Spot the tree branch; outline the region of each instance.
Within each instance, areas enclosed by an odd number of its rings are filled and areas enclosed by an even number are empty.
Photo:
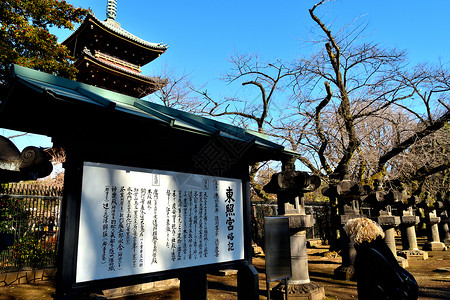
[[[450,162],[446,162],[436,167],[431,168],[423,167],[419,169],[416,173],[409,177],[409,180],[414,180],[421,181],[430,176],[439,172],[444,171],[450,169]]]
[[[383,155],[380,158],[378,162],[377,174],[384,171],[384,167],[389,160],[401,153],[408,148],[417,141],[427,136],[443,127],[450,119],[450,111],[447,111],[440,119],[436,121],[432,124],[428,126],[424,129],[415,133],[411,136]]]
[[[328,144],[328,140],[325,135],[324,131],[322,127],[321,116],[321,112],[324,107],[329,103],[333,95],[330,86],[329,82],[324,82],[327,93],[327,96],[322,100],[316,108],[315,118],[316,130],[318,136],[321,143],[318,153],[321,164],[327,175],[331,175],[332,171],[326,160],[324,153]]]

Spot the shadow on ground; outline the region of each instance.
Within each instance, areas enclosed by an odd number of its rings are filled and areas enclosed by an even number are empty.
[[[420,286],[419,295],[419,300],[440,299],[450,299],[450,272],[435,272],[436,269],[445,266],[450,266],[450,251],[429,252],[429,259],[424,261],[422,260],[410,261],[407,270],[413,274]],[[308,267],[311,280],[323,286],[324,286],[327,299],[344,299],[353,300],[357,298],[356,282],[337,280],[333,278],[334,271],[341,263],[341,258],[325,257],[326,249],[308,249],[309,262]],[[52,299],[52,295],[55,291],[53,283],[45,282],[35,284],[17,285],[6,287],[0,287],[0,300],[21,300]],[[217,300],[230,300],[237,299],[237,275],[224,276],[208,275],[208,299]],[[145,293],[123,297],[117,297],[113,299],[132,300],[151,299],[166,300],[174,300],[180,298],[179,288],[175,287],[161,291]],[[265,300],[267,294],[265,278],[265,261],[263,256],[253,257],[253,263],[256,269],[259,273],[259,299]],[[277,282],[270,282],[270,288],[272,289],[279,283]],[[104,297],[99,297],[96,299],[107,299]]]

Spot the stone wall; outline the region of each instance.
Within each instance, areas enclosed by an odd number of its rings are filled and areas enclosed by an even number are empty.
[[[39,281],[54,281],[56,273],[56,268],[47,268],[45,269],[25,270],[10,272],[4,272],[0,273],[0,287],[19,284],[26,284],[35,283]],[[163,290],[175,287],[179,287],[179,280],[175,278],[171,279],[153,282],[135,285],[104,290],[103,295],[110,297],[114,297],[137,294],[153,291]]]
[[[141,284],[130,286],[115,288],[113,289],[103,290],[103,295],[109,297],[115,297],[131,295],[139,294],[148,292],[152,291],[153,292],[161,290],[164,290],[175,287],[179,287],[179,280],[174,278],[175,279],[170,279],[159,281]]]
[[[19,271],[9,272],[4,272],[0,273],[0,287],[15,284],[21,284],[34,283],[38,281],[53,281],[56,273],[56,268],[48,268],[44,269],[24,270]]]

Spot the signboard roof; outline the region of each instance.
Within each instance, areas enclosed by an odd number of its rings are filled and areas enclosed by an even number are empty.
[[[78,134],[88,135],[98,133],[99,128],[106,131],[105,126],[120,128],[121,132],[150,131],[159,128],[168,128],[179,133],[190,133],[196,136],[220,137],[230,140],[250,143],[254,145],[249,151],[255,161],[279,159],[282,154],[296,155],[280,145],[270,141],[266,135],[168,107],[67,79],[15,65],[14,70],[14,83],[7,98],[0,102],[0,127],[30,132],[52,136],[71,135],[78,127],[72,120],[78,120],[82,123],[89,122],[89,131],[79,129]],[[140,125],[145,125],[145,129],[134,125],[138,119]],[[77,113],[81,115],[72,116]]]

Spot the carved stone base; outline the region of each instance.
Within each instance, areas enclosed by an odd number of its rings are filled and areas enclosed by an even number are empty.
[[[406,258],[408,260],[427,260],[428,258],[428,254],[426,251],[418,250],[404,250],[397,252],[397,254],[398,256]]]
[[[409,266],[408,260],[405,258],[400,256],[396,256],[396,259],[398,263],[401,267],[406,268]]]
[[[446,251],[447,249],[446,245],[444,243],[440,242],[429,242],[424,245],[424,249],[426,250],[435,251]]]
[[[288,295],[288,299],[315,300],[320,300],[324,298],[325,294],[324,287],[314,282],[303,284],[288,284],[287,289]],[[279,283],[272,291],[271,295],[272,295],[271,299],[278,300],[285,300],[286,287],[283,283]]]
[[[355,274],[354,266],[353,265],[349,266],[342,266],[343,265],[340,266],[334,270],[334,278],[340,280],[352,281],[356,281]]]
[[[443,241],[445,245],[450,246],[450,238],[445,238],[441,240]]]

